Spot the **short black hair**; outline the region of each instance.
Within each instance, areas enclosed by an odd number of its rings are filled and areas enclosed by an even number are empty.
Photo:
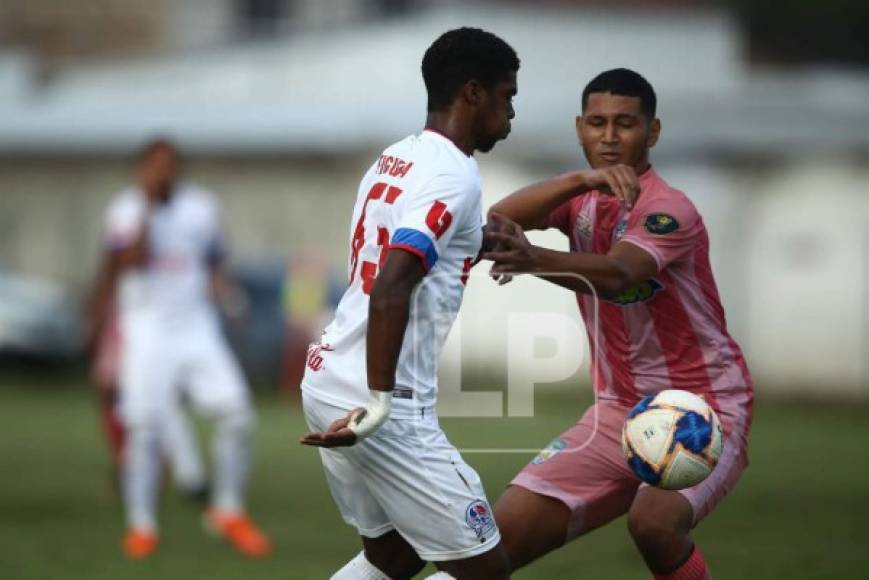
[[[176,157],[180,157],[180,152],[177,146],[169,137],[160,135],[153,137],[144,143],[138,150],[135,156],[136,163],[140,163],[148,159],[154,153],[159,150],[164,149],[173,153]]]
[[[648,121],[652,121],[656,115],[657,98],[653,87],[645,78],[635,71],[624,68],[617,68],[602,72],[588,83],[582,93],[582,110],[585,111],[588,101],[589,95],[593,93],[609,93],[615,95],[641,98],[641,108]]]
[[[463,27],[443,33],[426,51],[422,61],[422,73],[428,96],[427,111],[441,110],[450,106],[460,86],[471,80],[477,80],[487,88],[491,88],[500,81],[506,80],[512,72],[518,71],[520,64],[519,58],[512,47],[496,35],[478,28]]]

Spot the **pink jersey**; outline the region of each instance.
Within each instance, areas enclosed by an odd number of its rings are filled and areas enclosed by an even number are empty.
[[[682,192],[668,186],[651,167],[640,177],[641,193],[633,209],[628,211],[615,198],[593,191],[570,200],[549,214],[548,226],[558,228],[569,237],[572,251],[605,254],[619,241],[634,244],[649,253],[657,262],[658,274],[612,300],[600,300],[598,310],[593,296],[577,293],[577,300],[586,325],[592,350],[592,380],[599,398],[631,405],[647,394],[670,388],[682,389],[701,395],[719,412],[726,427],[749,421],[753,397],[752,381],[740,348],[729,334],[709,260],[709,241],[704,223],[692,202]]]

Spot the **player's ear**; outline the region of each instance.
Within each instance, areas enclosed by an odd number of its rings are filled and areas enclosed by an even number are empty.
[[[484,92],[485,90],[479,82],[475,80],[470,80],[465,83],[462,88],[462,97],[468,104],[475,107],[480,105],[485,97]]]
[[[582,145],[581,129],[583,116],[579,115],[575,119],[575,128],[578,142]]]
[[[650,124],[648,137],[647,138],[647,147],[650,148],[654,147],[658,140],[660,136],[661,126],[660,120],[656,117]]]

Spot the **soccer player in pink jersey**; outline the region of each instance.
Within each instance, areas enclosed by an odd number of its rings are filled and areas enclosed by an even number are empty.
[[[709,578],[708,566],[689,533],[731,491],[747,465],[747,445],[752,413],[753,385],[740,348],[729,335],[709,261],[709,241],[703,220],[687,196],[664,181],[649,163],[649,151],[659,139],[661,125],[655,114],[656,98],[653,88],[642,76],[625,68],[601,72],[582,92],[582,115],[576,119],[577,135],[592,169],[567,173],[518,191],[492,207],[488,241],[498,247],[485,256],[494,261],[492,275],[504,283],[514,274],[531,273],[575,292],[592,348],[591,372],[597,401],[576,424],[566,431],[516,476],[496,505],[496,517],[513,570],[523,566],[575,538],[627,513],[629,530],[654,578],[688,580]],[[670,492],[641,483],[629,469],[620,446],[620,433],[626,414],[643,396],[673,387],[701,395],[718,413],[725,430],[724,452],[714,472],[698,486]],[[570,252],[560,252],[530,245],[522,230],[557,228],[570,238]]]

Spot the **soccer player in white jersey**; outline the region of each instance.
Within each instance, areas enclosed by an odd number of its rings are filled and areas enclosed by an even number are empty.
[[[88,351],[91,355],[91,378],[98,390],[101,424],[110,449],[112,485],[119,492],[124,455],[125,434],[118,407],[121,351],[122,340],[116,306],[116,288],[117,276],[110,275],[110,260],[103,260],[89,306]],[[205,501],[209,495],[209,487],[193,430],[187,415],[180,404],[164,417],[165,428],[161,434],[161,445],[165,459],[169,465],[177,486],[185,496],[196,502]]]
[[[421,65],[428,96],[426,129],[387,148],[361,180],[351,225],[349,272],[350,284],[320,342],[311,347],[302,386],[305,415],[312,432],[302,437],[302,443],[321,446],[321,456],[331,492],[345,521],[358,530],[365,550],[335,574],[333,579],[409,579],[429,561],[456,578],[508,578],[507,565],[496,526],[480,480],[440,430],[435,412],[437,362],[443,344],[460,306],[469,269],[479,254],[483,235],[480,181],[474,151],[486,152],[509,134],[519,61],[513,49],[497,36],[479,29],[463,28],[446,32],[427,49]]]
[[[211,506],[205,517],[206,525],[245,555],[256,557],[270,552],[269,539],[254,526],[244,511],[243,494],[249,463],[249,440],[254,414],[243,377],[221,334],[212,296],[227,297],[229,285],[220,268],[224,252],[221,234],[218,203],[209,192],[178,180],[180,160],[173,143],[159,138],[145,146],[137,162],[137,184],[119,194],[107,211],[108,276],[117,278],[120,329],[123,336],[120,376],[120,409],[128,439],[124,475],[124,498],[129,526],[122,546],[127,555],[138,560],[152,554],[158,545],[156,502],[161,439],[184,388],[195,408],[215,419],[215,472]]]

